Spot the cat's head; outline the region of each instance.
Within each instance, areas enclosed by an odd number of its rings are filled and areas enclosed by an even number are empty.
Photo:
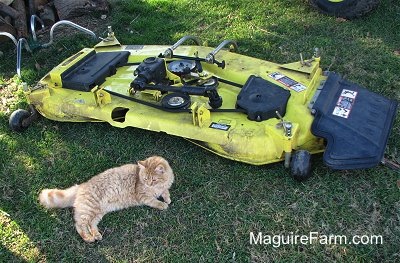
[[[169,187],[172,183],[174,178],[173,172],[168,162],[163,158],[159,156],[152,156],[142,161],[137,162],[140,169],[139,176],[140,180],[145,184],[150,187],[160,185],[165,185]]]

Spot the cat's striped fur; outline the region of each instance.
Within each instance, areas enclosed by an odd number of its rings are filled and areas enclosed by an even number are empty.
[[[56,189],[44,189],[39,196],[39,200],[42,205],[47,208],[57,208],[74,207],[74,212],[75,226],[77,231],[86,242],[93,242],[96,240],[101,240],[102,236],[98,229],[97,225],[102,218],[106,213],[137,205],[145,205],[162,210],[166,209],[171,202],[169,190],[174,180],[174,174],[169,164],[164,158],[157,156],[152,156],[143,161],[139,161],[138,164],[128,164],[107,170],[95,176],[86,182],[71,187],[64,190]],[[164,200],[164,202],[157,200],[161,196]]]

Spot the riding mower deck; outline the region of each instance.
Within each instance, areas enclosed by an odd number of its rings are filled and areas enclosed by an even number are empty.
[[[27,128],[37,112],[50,120],[70,122],[106,122],[116,127],[133,127],[180,136],[214,153],[226,158],[255,165],[262,165],[282,161],[290,168],[295,178],[300,180],[308,177],[310,173],[310,154],[324,152],[323,162],[333,169],[357,169],[373,167],[381,162],[396,112],[397,102],[376,94],[346,80],[336,73],[326,73],[321,70],[318,52],[310,59],[281,65],[223,50],[224,47],[237,45],[233,41],[225,40],[215,49],[197,45],[181,45],[188,40],[199,43],[195,37],[186,36],[172,46],[154,45],[121,45],[110,29],[109,36],[92,48],[86,48],[68,58],[42,78],[36,86],[26,88],[25,92],[31,111],[17,110],[10,116],[10,128],[18,132]]]

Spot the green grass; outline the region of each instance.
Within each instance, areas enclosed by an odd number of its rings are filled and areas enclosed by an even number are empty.
[[[298,183],[291,179],[281,163],[257,167],[235,162],[218,157],[180,138],[132,128],[120,129],[101,123],[60,123],[41,118],[24,133],[12,133],[8,127],[8,117],[15,108],[27,106],[15,74],[15,52],[11,44],[1,45],[0,67],[0,262],[22,261],[35,262],[242,262],[400,262],[400,212],[399,173],[382,166],[367,170],[347,171],[333,171],[323,166],[321,155],[313,158],[313,177],[304,183]],[[106,21],[78,20],[98,33],[104,32],[107,23],[112,25],[122,44],[171,44],[186,34],[197,35],[206,45],[216,46],[224,39],[234,39],[238,41],[240,53],[281,63],[298,60],[300,51],[310,56],[314,47],[320,47],[323,51],[322,67],[341,73],[351,80],[394,99],[400,100],[400,57],[394,53],[400,49],[400,36],[397,29],[400,22],[400,4],[395,1],[383,1],[379,8],[364,18],[353,21],[343,21],[317,13],[302,0],[260,1],[214,1],[208,0],[152,1],[112,1],[112,11]],[[153,154],[162,155],[169,160],[176,173],[176,181],[172,189],[172,204],[168,210],[161,212],[145,207],[134,208],[109,214],[99,223],[105,240],[94,244],[85,244],[74,230],[72,209],[46,210],[38,205],[37,196],[41,189],[51,187],[65,187],[84,181],[107,168],[142,159]],[[307,235],[312,231],[327,235],[383,235],[383,245],[285,245],[275,248],[271,245],[249,245],[250,231],[268,234],[291,234]],[[32,85],[55,65],[82,48],[94,43],[83,35],[64,37],[58,32],[61,40],[49,49],[36,51],[33,56],[24,53],[23,79]],[[400,123],[397,117],[388,145],[387,154],[398,161]]]

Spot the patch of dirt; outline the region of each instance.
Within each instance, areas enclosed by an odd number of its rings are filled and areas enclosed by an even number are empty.
[[[0,111],[6,113],[6,114],[10,114],[11,109],[10,111],[11,106],[15,104],[16,103],[18,99],[16,93],[17,92],[19,87],[15,80],[11,79],[7,79],[5,80],[0,80]]]

